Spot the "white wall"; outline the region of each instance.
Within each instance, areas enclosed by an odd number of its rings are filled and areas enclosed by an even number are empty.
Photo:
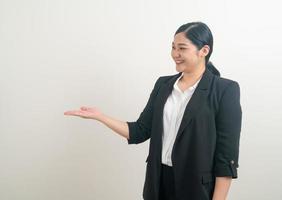
[[[238,0],[234,1],[176,0],[149,1],[119,0],[48,0],[0,0],[0,187],[0,200],[84,200],[141,199],[145,173],[145,161],[148,151],[148,142],[138,145],[127,145],[126,140],[96,121],[64,116],[64,111],[82,106],[97,106],[107,114],[124,121],[131,121],[137,118],[148,100],[150,92],[157,77],[176,73],[175,66],[170,57],[170,50],[174,32],[182,24],[193,21],[202,21],[208,24],[214,35],[214,52],[210,59],[221,72],[223,77],[238,81],[241,87],[241,101],[243,112],[243,122],[238,174],[240,178],[233,180],[229,195],[229,200],[276,200],[282,198],[282,170],[281,139],[282,121],[281,40],[282,31],[280,6],[272,0],[266,2]]]

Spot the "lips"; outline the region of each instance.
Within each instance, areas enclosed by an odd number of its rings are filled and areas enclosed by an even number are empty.
[[[182,60],[175,60],[175,63],[178,64],[185,62]]]

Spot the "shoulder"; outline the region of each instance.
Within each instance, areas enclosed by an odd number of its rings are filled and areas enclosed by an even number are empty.
[[[216,102],[217,102],[221,105],[229,105],[229,103],[231,103],[235,106],[234,102],[239,102],[240,100],[240,87],[238,82],[234,80],[222,77],[215,77],[214,79],[214,83],[212,88],[213,94],[214,94],[216,98]]]
[[[239,83],[235,80],[234,80],[227,78],[215,76],[214,81],[214,85],[217,90],[221,92],[224,92],[229,89],[235,88],[240,89]]]

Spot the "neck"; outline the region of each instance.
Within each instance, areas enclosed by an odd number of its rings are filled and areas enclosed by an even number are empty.
[[[181,78],[183,82],[188,83],[194,82],[198,80],[202,75],[204,72],[206,68],[206,66],[204,65],[197,67],[196,70],[189,72],[183,72],[183,77]]]

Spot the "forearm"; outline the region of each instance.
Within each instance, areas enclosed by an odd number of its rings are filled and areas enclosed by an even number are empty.
[[[229,189],[231,184],[232,178],[230,177],[216,177],[215,189],[214,190],[213,199],[211,200],[226,200]]]
[[[101,122],[108,127],[120,135],[128,139],[129,137],[129,130],[128,125],[127,123],[113,118],[104,114],[102,114],[97,120]]]

